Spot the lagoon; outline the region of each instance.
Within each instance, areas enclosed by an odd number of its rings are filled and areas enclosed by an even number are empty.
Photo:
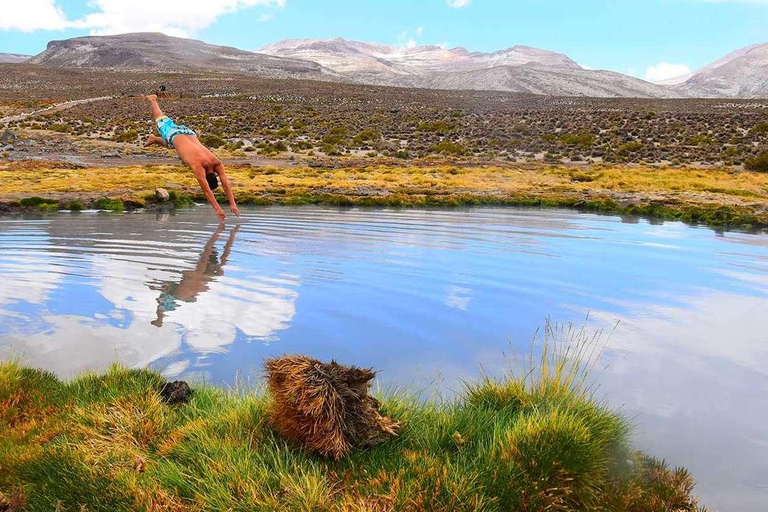
[[[359,209],[268,207],[249,209],[222,229],[206,208],[160,213],[115,214],[95,212],[0,218],[0,359],[16,358],[66,377],[118,361],[132,367],[153,367],[168,377],[230,385],[257,380],[262,358],[292,352],[376,368],[383,387],[408,386],[430,395],[449,395],[481,370],[498,375],[513,357],[528,353],[535,332],[547,321],[578,324],[603,333],[605,348],[596,375],[596,394],[634,420],[636,447],[693,471],[703,503],[716,510],[762,510],[768,499],[768,235],[722,232],[674,223],[654,224],[642,219],[589,215],[559,209],[479,208],[453,210]]]

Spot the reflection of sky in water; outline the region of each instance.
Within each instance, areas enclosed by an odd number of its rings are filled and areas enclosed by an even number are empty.
[[[604,356],[608,367],[600,376],[601,393],[636,419],[638,445],[692,469],[709,504],[727,510],[756,510],[768,500],[768,335],[764,325],[768,306],[768,237],[729,233],[722,236],[677,224],[653,225],[553,210],[479,209],[468,211],[385,211],[271,208],[248,211],[239,226],[218,230],[206,210],[170,215],[57,215],[44,219],[0,219],[0,357],[22,356],[28,362],[68,376],[88,368],[102,368],[116,359],[130,366],[154,366],[169,376],[232,383],[238,373],[254,374],[264,357],[293,351],[377,368],[383,384],[427,386],[437,378],[445,389],[458,389],[460,379],[476,374],[479,363],[494,372],[502,363],[502,350],[527,350],[532,334],[548,315],[555,321],[581,321],[589,311],[591,325],[610,328],[621,320]]]

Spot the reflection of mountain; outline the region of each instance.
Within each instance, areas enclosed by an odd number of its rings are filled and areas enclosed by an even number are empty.
[[[0,352],[22,353],[29,362],[68,375],[86,368],[99,368],[115,360],[130,366],[144,366],[180,350],[189,350],[198,354],[222,352],[240,336],[251,341],[271,341],[276,331],[287,328],[294,315],[297,280],[293,277],[260,275],[263,269],[238,267],[239,262],[252,268],[259,260],[230,261],[230,252],[236,249],[236,233],[231,231],[224,248],[226,256],[218,260],[218,271],[211,266],[220,232],[209,239],[209,233],[185,229],[190,227],[150,216],[90,216],[84,213],[74,222],[67,216],[56,216],[33,233],[41,247],[39,257],[19,259],[17,264],[9,264],[7,256],[0,270],[2,278],[18,269],[17,286],[0,290],[0,314],[12,314],[22,301],[36,303],[40,310],[34,314],[37,324],[31,333],[6,335],[2,342],[10,341]],[[158,296],[172,287],[179,304],[163,312],[164,321],[162,330],[152,326],[158,315]],[[51,291],[65,286],[68,293],[51,297]],[[8,245],[8,234],[2,233],[0,243]],[[222,267],[228,264],[225,276]]]

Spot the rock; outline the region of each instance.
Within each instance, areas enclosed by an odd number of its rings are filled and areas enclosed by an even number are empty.
[[[16,148],[13,145],[9,144],[5,146],[4,145],[1,149],[0,147],[0,152],[12,151]]]
[[[166,382],[161,389],[160,392],[161,397],[165,403],[170,405],[181,404],[185,404],[189,402],[192,392],[192,391],[187,383],[183,381]]]
[[[168,191],[166,189],[162,188],[157,188],[155,191],[155,196],[159,202],[166,202],[170,200],[170,196]]]
[[[5,130],[0,137],[0,143],[3,144],[11,144],[15,143],[16,139],[16,134],[13,132],[9,130]]]
[[[119,152],[115,151],[115,152],[102,153],[101,158],[120,158],[120,156],[121,156]]]

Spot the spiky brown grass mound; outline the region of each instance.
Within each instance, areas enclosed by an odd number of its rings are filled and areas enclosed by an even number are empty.
[[[362,448],[374,446],[395,435],[400,424],[379,414],[379,402],[368,393],[375,374],[372,370],[342,365],[332,361],[329,365],[307,356],[292,355],[272,359],[265,361],[269,389],[275,401],[269,415],[273,426],[285,438],[299,443],[311,451],[326,457],[338,460],[345,456],[353,447]]]

